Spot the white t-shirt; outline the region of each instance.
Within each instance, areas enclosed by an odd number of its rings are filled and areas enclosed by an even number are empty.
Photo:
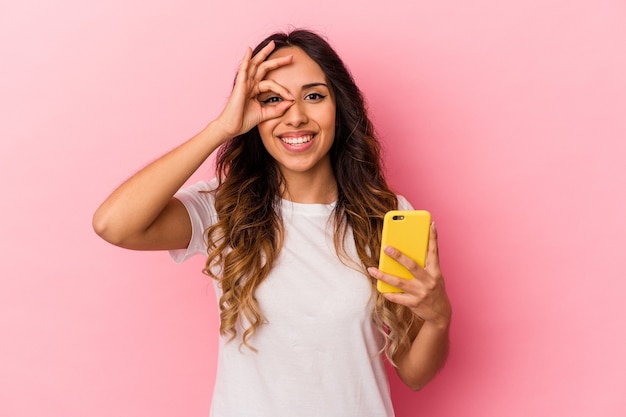
[[[333,225],[329,219],[335,204],[301,204],[283,200],[282,211],[285,234],[284,246],[269,276],[255,291],[258,304],[267,322],[259,327],[249,342],[259,351],[255,352],[241,345],[242,328],[238,328],[237,338],[230,342],[224,337],[220,338],[217,373],[211,409],[211,417],[389,417],[394,415],[385,368],[381,355],[382,337],[372,323],[373,294],[371,282],[364,274],[343,264],[336,253],[333,242]],[[192,238],[187,250],[171,251],[172,258],[178,263],[195,254],[206,254],[205,230],[216,218],[213,194],[200,192],[216,187],[213,181],[199,183],[178,192],[175,196],[187,207],[192,223]],[[351,259],[358,259],[351,231],[346,238],[346,250]],[[410,204],[399,195],[399,209],[411,209]],[[219,299],[222,291],[215,280],[215,291]]]

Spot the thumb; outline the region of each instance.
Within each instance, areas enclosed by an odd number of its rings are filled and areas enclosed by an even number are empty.
[[[265,108],[263,110],[263,121],[271,119],[280,117],[285,114],[288,109],[296,102],[293,100],[285,99],[276,105],[271,107]]]

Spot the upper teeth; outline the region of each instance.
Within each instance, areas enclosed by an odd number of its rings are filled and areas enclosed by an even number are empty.
[[[302,144],[310,141],[313,137],[313,135],[306,135],[308,136],[294,137],[281,137],[281,140],[285,143],[292,145],[297,144]]]

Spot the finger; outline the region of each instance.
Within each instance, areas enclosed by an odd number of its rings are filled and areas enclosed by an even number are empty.
[[[423,268],[412,259],[401,252],[397,249],[391,246],[386,246],[384,249],[385,254],[389,256],[396,261],[406,268],[415,277]]]
[[[376,279],[382,281],[395,287],[406,293],[411,286],[410,282],[414,279],[406,279],[397,277],[383,272],[377,268],[371,266],[368,270],[369,274]]]
[[[283,99],[288,101],[292,101],[295,99],[286,88],[272,80],[263,80],[258,83],[253,92],[255,97],[261,94],[266,93],[272,93],[280,95]]]
[[[386,293],[382,294],[385,298],[394,303],[403,305],[409,308],[414,309],[418,308],[419,302],[417,302],[414,296],[408,293],[404,292],[405,293]],[[418,314],[418,317],[422,318]]]
[[[282,116],[295,102],[293,101],[284,101],[274,106],[267,108],[262,108],[262,113],[261,122]]]
[[[248,47],[240,63],[239,68],[238,74],[241,73],[246,74],[247,70],[248,67],[251,59],[252,51],[250,47]]]
[[[247,76],[251,56],[252,52],[251,48],[248,47],[245,53],[239,66],[235,81],[234,87],[241,85],[245,82],[248,77],[248,74]]]
[[[270,41],[267,45],[262,48],[261,50],[250,59],[250,69],[252,73],[256,72],[256,68],[264,62],[274,49],[275,45],[274,41]]]
[[[259,51],[252,59],[253,63],[257,65],[261,63],[266,60],[266,59],[272,52],[275,48],[275,42],[272,40]]]
[[[431,223],[426,263],[426,267],[430,269],[439,269],[439,262],[438,239],[438,234],[434,222]]]
[[[286,65],[290,64],[293,60],[293,55],[286,56],[268,60],[259,65],[254,76],[255,81],[259,81],[263,80],[268,72]]]
[[[286,88],[272,80],[263,80],[258,84],[256,88],[260,93],[256,95],[258,100],[258,96],[267,93],[280,95],[279,96],[283,99],[275,104],[267,105],[261,103],[261,119],[259,123],[270,119],[282,116],[295,102],[293,97]]]

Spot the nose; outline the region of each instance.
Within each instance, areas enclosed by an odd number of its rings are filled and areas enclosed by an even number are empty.
[[[305,111],[303,103],[297,101],[287,110],[283,116],[284,122],[288,125],[296,127],[300,126],[308,122],[308,118]]]

